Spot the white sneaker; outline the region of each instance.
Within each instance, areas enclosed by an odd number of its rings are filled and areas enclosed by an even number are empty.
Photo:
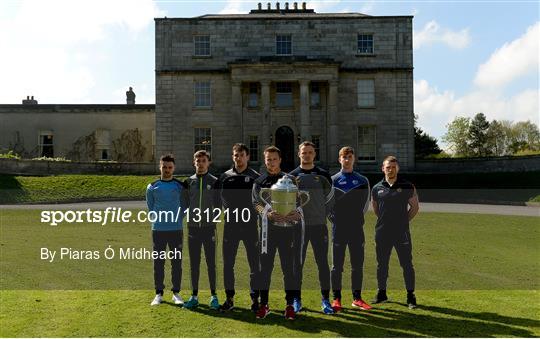
[[[174,304],[178,305],[182,305],[184,304],[184,300],[182,298],[178,293],[174,293],[172,297],[172,302],[173,300]]]
[[[161,294],[156,294],[156,295],[152,301],[150,305],[153,306],[154,306],[158,305],[162,303],[163,298]]]

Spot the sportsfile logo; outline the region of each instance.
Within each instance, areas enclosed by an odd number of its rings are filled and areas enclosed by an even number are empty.
[[[223,220],[227,222],[248,222],[252,217],[250,208],[221,209],[217,208],[211,209],[188,208],[184,209],[180,207],[175,211],[148,211],[142,210],[135,213],[130,210],[125,210],[120,207],[108,207],[104,210],[94,210],[90,209],[82,210],[48,210],[42,211],[40,221],[51,226],[57,226],[61,223],[95,223],[104,226],[108,223],[144,223],[148,222],[153,223],[178,223],[186,217],[186,222],[196,222],[217,223]]]

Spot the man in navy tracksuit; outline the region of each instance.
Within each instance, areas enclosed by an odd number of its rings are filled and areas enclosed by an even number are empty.
[[[340,149],[339,154],[339,161],[341,165],[341,171],[332,176],[333,184],[335,191],[335,203],[333,212],[331,216],[332,224],[332,242],[333,263],[331,274],[333,297],[332,308],[338,313],[342,308],[341,302],[342,276],[345,254],[348,246],[351,265],[351,284],[353,296],[352,306],[365,310],[371,309],[370,305],[363,301],[361,295],[363,276],[364,249],[365,239],[363,228],[364,222],[364,215],[368,209],[370,192],[369,182],[367,178],[354,171],[355,153],[352,147],[347,146]]]
[[[276,146],[270,146],[264,150],[264,160],[267,171],[254,182],[252,200],[255,208],[260,215],[261,234],[260,275],[258,286],[260,290],[260,306],[256,316],[259,320],[265,318],[270,311],[269,306],[269,291],[275,256],[278,250],[282,269],[285,292],[286,306],[284,315],[287,320],[294,320],[296,315],[293,306],[295,291],[299,289],[296,273],[300,263],[296,260],[299,256],[300,248],[294,241],[300,225],[301,215],[295,210],[287,215],[282,215],[276,212],[261,199],[260,194],[262,188],[271,188],[280,179],[288,175],[281,171],[281,152]]]
[[[395,247],[402,270],[407,292],[407,303],[410,309],[416,308],[416,298],[414,294],[415,284],[415,273],[412,261],[412,241],[408,223],[415,217],[419,209],[418,197],[413,184],[398,177],[399,167],[397,159],[391,155],[383,160],[382,170],[385,177],[372,188],[372,205],[377,218],[375,230],[375,236],[377,263],[377,270],[378,292],[373,303],[381,303],[387,301],[386,286],[388,275],[389,261],[392,249]]]
[[[316,155],[315,146],[312,142],[305,141],[299,145],[299,150],[298,155],[300,159],[300,166],[291,172],[290,175],[296,178],[297,185],[300,190],[308,191],[310,195],[310,200],[303,208],[305,223],[305,232],[302,247],[302,255],[301,267],[298,274],[299,283],[301,288],[302,278],[302,268],[305,258],[308,244],[311,242],[313,251],[318,269],[322,299],[321,304],[322,311],[326,314],[333,314],[334,312],[329,301],[330,283],[330,273],[328,261],[328,229],[326,223],[327,217],[331,212],[334,202],[334,192],[332,184],[332,180],[328,172],[314,164],[314,160]],[[296,313],[302,309],[301,298],[301,290],[299,290],[293,302],[293,306]]]
[[[201,252],[204,247],[206,261],[211,294],[209,307],[213,309],[219,309],[219,303],[216,292],[216,224],[213,220],[216,215],[214,208],[220,208],[221,204],[218,190],[216,189],[217,183],[217,178],[208,172],[209,167],[211,163],[210,157],[210,153],[204,150],[200,150],[194,153],[193,160],[196,173],[185,180],[189,195],[189,199],[190,217],[188,221],[188,243],[190,263],[192,291],[192,295],[189,300],[185,303],[184,308],[191,309],[199,306],[198,295],[198,286],[200,271]]]
[[[173,296],[172,299],[175,304],[180,305],[184,303],[180,295],[182,270],[181,263],[181,256],[183,237],[183,227],[182,223],[183,215],[183,210],[187,200],[187,192],[184,184],[173,177],[175,162],[173,155],[163,155],[160,160],[160,169],[161,175],[160,179],[155,181],[147,186],[146,195],[146,199],[149,212],[154,212],[157,216],[161,212],[167,212],[171,215],[162,214],[161,218],[152,223],[153,251],[164,253],[168,245],[171,256],[171,263],[172,269],[171,276]],[[158,305],[162,302],[164,286],[164,267],[165,259],[159,257],[153,260],[154,272],[154,282],[156,294],[150,305]],[[173,253],[181,253],[177,256]]]
[[[255,285],[259,269],[257,214],[252,204],[252,190],[254,181],[259,177],[259,173],[248,167],[249,157],[249,148],[244,144],[238,143],[233,145],[232,156],[234,167],[222,174],[218,181],[218,189],[220,190],[222,205],[230,213],[224,214],[225,218],[223,240],[223,257],[224,283],[226,299],[220,308],[221,312],[233,309],[234,305],[235,286],[234,267],[240,240],[245,246],[250,272],[250,296],[252,300],[251,310],[256,313],[259,309],[258,290]],[[246,208],[249,213],[248,220],[237,218]],[[240,214],[234,214],[235,210],[240,211]]]

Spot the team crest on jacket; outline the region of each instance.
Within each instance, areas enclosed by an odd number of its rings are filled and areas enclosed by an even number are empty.
[[[355,185],[358,184],[358,180],[353,180],[353,184]]]
[[[401,190],[403,189],[399,188],[398,187],[397,192],[401,193],[403,191]]]
[[[207,190],[210,190],[211,189],[211,185],[207,185]]]

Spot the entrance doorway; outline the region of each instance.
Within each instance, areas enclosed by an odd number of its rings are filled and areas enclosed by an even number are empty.
[[[281,167],[284,172],[289,172],[295,168],[295,155],[296,155],[294,143],[294,132],[290,127],[286,126],[281,126],[276,130],[275,135],[275,146],[280,149],[282,157],[282,162]]]

